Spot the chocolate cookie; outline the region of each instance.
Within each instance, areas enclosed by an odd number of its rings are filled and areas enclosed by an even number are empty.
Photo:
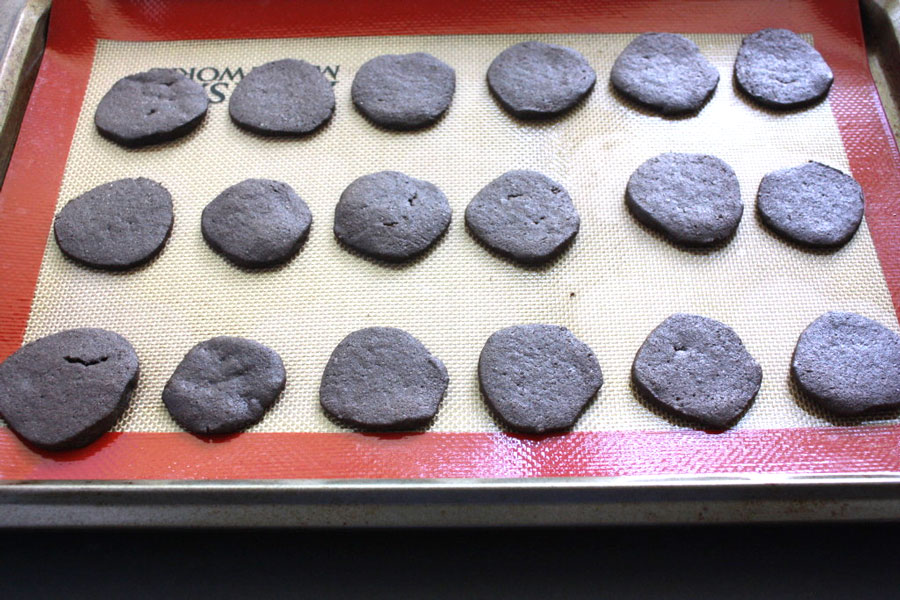
[[[634,39],[617,58],[610,73],[610,80],[614,88],[630,99],[664,114],[681,114],[699,110],[716,88],[719,78],[718,72],[700,52],[699,48],[690,40],[680,35],[669,33],[645,33]]]
[[[325,368],[320,387],[320,402],[327,414],[346,425],[367,429],[414,429],[425,425],[433,419],[449,383],[449,376],[442,362],[428,351],[416,338],[397,328],[373,327],[355,331],[342,340],[334,350]]]
[[[204,208],[201,219],[202,234],[211,247],[238,265],[249,267],[265,267],[285,262],[295,255],[308,236],[312,220],[312,216],[305,202],[285,183],[263,179],[248,179],[226,189]]]
[[[828,312],[817,319],[800,335],[791,362],[791,374],[799,389],[815,402],[831,413],[844,416],[858,416],[877,411],[900,408],[900,336],[877,322],[857,314],[844,312]]]
[[[797,167],[779,170],[767,174],[760,183],[757,198],[757,208],[762,221],[770,228],[786,238],[801,244],[813,246],[841,246],[853,237],[863,219],[864,205],[862,189],[852,177],[818,162],[810,162]]]
[[[175,139],[187,134],[198,126],[207,112],[208,100],[206,92],[200,85],[174,69],[152,69],[149,71],[130,75],[117,81],[101,100],[95,112],[94,123],[101,135],[124,146],[137,147]]]
[[[487,80],[490,89],[507,111],[520,118],[541,118],[555,116],[570,109],[591,91],[596,79],[596,74],[582,54],[572,48],[535,41],[528,41],[511,46],[499,54],[492,62],[487,73]]]
[[[15,432],[30,443],[47,450],[64,450],[82,447],[93,442],[112,427],[127,407],[131,394],[137,383],[139,368],[138,358],[131,344],[118,334],[101,329],[86,328],[67,330],[41,338],[22,347],[0,364],[0,415]]]
[[[237,337],[220,336],[198,343],[184,357],[163,389],[162,398],[168,411],[179,425],[188,431],[202,435],[235,433],[257,423],[277,400],[286,385],[285,368],[279,355],[271,349],[254,341]]]
[[[284,59],[267,63],[254,68],[236,86],[229,101],[229,112],[232,120],[241,127],[261,135],[292,136],[307,134],[317,129],[330,119],[335,109],[335,98],[331,85],[315,66],[301,60]]]
[[[466,223],[473,235],[490,248],[517,261],[531,264],[544,262],[559,254],[577,234],[580,226],[580,217],[570,197],[560,184],[537,172],[521,170],[514,170],[506,173],[491,182],[480,191],[468,205],[465,214]]]
[[[631,175],[626,188],[626,204],[635,218],[648,227],[660,232],[676,243],[694,246],[713,245],[724,241],[734,234],[742,217],[743,209],[738,180],[732,168],[716,157],[698,154],[665,153],[650,159],[644,163]]]
[[[478,365],[478,374],[481,388],[488,403],[502,422],[513,430],[532,433],[543,433],[571,428],[603,384],[603,378],[600,366],[592,350],[564,327],[541,324],[512,326],[498,331],[489,337],[481,352]]]
[[[111,270],[124,270],[146,263],[160,252],[172,229],[174,219],[171,195],[161,184],[145,178],[119,180],[100,185],[69,201],[57,215],[54,222],[55,239],[61,251],[70,258],[93,267]]]
[[[675,314],[667,319],[650,334],[638,351],[632,366],[632,378],[640,393],[666,410],[689,420],[717,429],[725,429],[738,420],[748,407],[760,388],[762,377],[761,367],[746,350],[741,340],[731,328],[717,321],[700,316],[685,314]]]
[[[403,130],[420,128],[435,122],[448,108],[455,90],[455,72],[449,65],[428,54],[420,53],[401,55],[383,55],[373,58],[362,65],[354,78],[351,89],[352,101],[363,114],[374,122],[385,127]]]
[[[451,208],[447,199],[437,187],[428,182],[412,178],[396,171],[383,171],[358,178],[346,188],[335,208],[334,233],[340,241],[366,255],[391,261],[403,261],[420,254],[433,245],[447,231],[451,218]]]
[[[741,90],[761,104],[778,108],[787,108],[801,106],[815,101],[827,94],[833,81],[833,74],[821,54],[794,32],[784,29],[763,29],[744,38],[735,62],[735,78]]]

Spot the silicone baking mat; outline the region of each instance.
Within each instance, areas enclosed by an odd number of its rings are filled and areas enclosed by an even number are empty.
[[[716,5],[733,16],[705,33],[683,16],[663,27],[646,14],[625,21],[575,3],[549,21],[524,19],[480,25],[344,23],[324,32],[285,23],[281,31],[263,15],[241,32],[186,25],[160,31],[160,21],[173,22],[184,7],[125,4],[138,31],[122,30],[125,16],[98,2],[85,7],[99,31],[90,46],[53,28],[61,12],[77,19],[86,13],[64,2],[55,6],[47,55],[27,119],[43,109],[51,121],[24,127],[17,156],[49,126],[67,127],[64,140],[44,138],[60,150],[56,185],[14,178],[3,190],[2,227],[31,251],[9,256],[21,285],[2,300],[20,311],[3,323],[4,356],[25,342],[71,326],[101,326],[131,339],[141,359],[142,380],[115,432],[85,450],[59,455],[34,453],[3,429],[0,438],[0,476],[41,478],[314,477],[410,477],[647,474],[665,472],[897,470],[897,416],[860,423],[830,419],[795,393],[787,378],[790,353],[801,330],[826,309],[852,310],[898,328],[891,295],[892,228],[884,180],[866,176],[887,160],[887,178],[897,179],[895,159],[864,62],[855,12],[853,45],[835,35],[832,21],[845,6],[834,4],[828,14],[807,16],[805,3],[781,4],[783,14],[758,15],[741,3]],[[647,408],[629,386],[629,364],[647,332],[672,312],[701,313],[732,325],[764,368],[763,386],[755,403],[735,428],[724,434],[699,431]],[[604,371],[605,386],[571,433],[543,438],[509,435],[494,423],[478,392],[476,365],[483,340],[499,328],[524,321],[565,324],[596,351]],[[426,433],[383,435],[349,433],[326,418],[317,401],[318,380],[332,348],[351,330],[370,325],[402,326],[420,339],[447,364],[452,382],[435,421]],[[161,388],[184,353],[196,342],[219,334],[244,335],[268,344],[283,356],[289,373],[286,393],[258,426],[214,445],[179,431],[160,401]],[[714,153],[733,166],[741,183],[746,215],[729,245],[709,251],[680,250],[634,222],[621,198],[628,176],[643,160],[665,151]],[[111,179],[137,176],[154,178],[172,191],[177,219],[172,237],[159,259],[133,273],[111,274],[84,269],[63,258],[48,234],[51,215],[70,198]],[[391,266],[367,260],[340,248],[331,234],[333,207],[345,185],[362,174],[390,168],[433,182],[447,194],[455,214],[450,231],[434,250],[408,266]],[[468,235],[461,220],[467,202],[489,180],[514,167],[541,170],[567,187],[583,219],[573,247],[547,268],[523,269],[487,252]],[[299,256],[285,267],[258,272],[237,269],[207,248],[199,232],[199,212],[220,190],[249,176],[285,180],[305,199],[314,214],[313,232]],[[806,252],[764,231],[754,214],[755,189],[765,172],[815,159],[856,175],[867,196],[867,221],[850,244],[835,252]],[[181,141],[141,150],[125,150],[99,137],[91,122],[97,102],[117,78],[153,67],[177,67],[206,86],[213,103],[202,127]],[[697,117],[662,119],[622,100],[608,86],[609,67],[636,32],[649,29],[679,31],[691,37],[720,72],[719,89]],[[333,121],[318,134],[299,140],[267,139],[238,130],[228,119],[227,99],[236,82],[256,64],[288,56],[312,61],[333,81],[338,106]],[[587,101],[559,120],[534,123],[511,119],[490,96],[483,79],[488,64],[504,47],[530,38],[579,48],[598,73],[598,85]],[[390,133],[372,126],[353,109],[348,93],[355,69],[373,55],[427,50],[457,69],[457,90],[451,109],[435,127],[417,133]],[[743,34],[765,26],[793,27],[819,48],[837,74],[829,100],[807,110],[778,114],[755,107],[733,89],[730,71]],[[37,193],[25,217],[9,212],[17,190]],[[35,177],[39,166],[18,160],[10,174]],[[879,137],[853,138],[869,118]],[[48,89],[69,74],[69,95]]]

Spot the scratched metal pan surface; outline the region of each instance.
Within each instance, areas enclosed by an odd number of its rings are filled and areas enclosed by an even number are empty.
[[[867,66],[857,5],[840,2],[725,2],[716,4],[628,2],[611,12],[587,3],[460,3],[450,6],[348,3],[306,10],[294,3],[259,11],[242,2],[240,23],[223,3],[95,2],[56,2],[52,8],[47,47],[0,196],[0,263],[0,356],[7,357],[24,342],[73,326],[100,326],[120,332],[133,342],[141,360],[141,379],[128,410],[112,431],[83,450],[61,453],[38,452],[0,426],[0,523],[7,525],[462,525],[713,522],[900,518],[900,421],[895,414],[854,422],[828,416],[799,394],[788,379],[789,356],[801,329],[825,310],[852,310],[897,329],[900,255],[895,191],[900,183],[898,154]],[[629,384],[629,364],[647,332],[674,311],[700,313],[730,324],[764,368],[763,389],[745,416],[727,432],[704,431],[645,406]],[[604,370],[604,387],[571,432],[544,437],[513,434],[496,423],[478,391],[477,356],[490,332],[510,324],[541,321],[567,326],[594,349]],[[325,417],[317,401],[318,380],[332,348],[351,330],[370,325],[392,325],[411,331],[446,363],[452,381],[435,421],[423,432],[375,435],[343,429]],[[288,387],[264,420],[249,431],[221,439],[202,439],[181,431],[160,402],[161,388],[183,354],[196,342],[222,333],[254,338],[280,351],[288,370]],[[746,213],[736,236],[723,248],[701,253],[681,251],[632,221],[621,200],[628,175],[645,159],[664,151],[705,152],[726,159],[739,178]],[[49,235],[52,216],[70,198],[107,180],[140,175],[163,182],[175,198],[176,226],[163,254],[143,269],[115,275],[86,270],[63,258]],[[439,185],[455,212],[451,229],[432,252],[406,266],[393,267],[347,252],[330,234],[334,204],[345,185],[362,174],[385,169],[399,170]],[[461,218],[468,200],[488,181],[510,168],[534,168],[565,184],[583,219],[577,242],[561,257],[542,269],[522,269],[484,250],[466,231]],[[199,233],[199,212],[220,190],[249,176],[289,182],[311,207],[315,224],[301,255],[283,268],[253,273],[234,268],[209,250]],[[837,252],[811,254],[767,234],[752,214],[756,187],[765,172],[815,159],[851,173],[864,186],[866,221],[852,242]],[[212,104],[202,127],[182,140],[143,150],[126,150],[100,137],[91,123],[96,103],[118,77],[155,67],[176,67],[206,87]],[[676,31],[693,39],[721,74],[717,92],[696,116],[662,119],[620,98],[608,86],[608,71],[621,49],[642,31]],[[337,101],[335,117],[323,131],[302,140],[267,139],[238,130],[228,119],[227,100],[234,86],[254,65],[288,56],[312,61],[332,81]],[[458,87],[450,110],[435,126],[416,133],[392,133],[370,125],[353,107],[348,94],[355,70],[372,55],[425,50],[455,68]],[[486,65],[505,47],[528,38],[577,48],[599,75],[592,94],[569,114],[548,122],[522,122],[506,114],[485,88]],[[828,100],[800,111],[774,112],[755,107],[732,83],[732,64],[743,35],[765,27],[792,28],[816,46],[836,73]]]

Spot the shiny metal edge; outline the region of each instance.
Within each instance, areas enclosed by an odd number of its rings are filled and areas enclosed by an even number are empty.
[[[900,473],[868,473],[841,475],[743,474],[739,475],[529,479],[505,480],[276,480],[269,481],[5,482],[0,486],[0,527],[233,527],[458,527],[734,523],[900,520]]]
[[[4,179],[34,82],[36,78],[46,41],[46,30],[51,0],[9,0],[0,6],[0,98],[0,188]]]

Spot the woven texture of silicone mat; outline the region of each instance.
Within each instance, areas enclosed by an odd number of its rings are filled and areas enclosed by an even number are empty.
[[[575,426],[580,431],[677,428],[639,403],[630,390],[630,362],[647,333],[672,312],[699,313],[732,325],[764,369],[764,383],[758,398],[738,427],[765,428],[828,424],[795,401],[788,387],[788,365],[793,346],[803,328],[825,310],[837,308],[862,313],[896,328],[896,320],[868,230],[863,226],[851,243],[835,253],[808,253],[781,241],[760,227],[753,210],[757,185],[766,172],[815,159],[847,172],[849,168],[830,104],[784,115],[755,109],[728,84],[741,35],[691,36],[720,72],[722,84],[708,105],[694,118],[671,120],[648,115],[616,98],[605,81],[613,61],[633,35],[377,37],[140,43],[99,41],[57,207],[96,185],[118,178],[144,176],[163,183],[174,196],[176,225],[162,256],[147,267],[124,275],[89,270],[64,258],[51,237],[48,243],[26,335],[27,341],[70,327],[99,326],[119,332],[134,344],[143,364],[140,383],[118,431],[179,431],[161,401],[161,389],[186,351],[197,342],[219,334],[251,337],[279,351],[285,362],[289,382],[283,397],[253,432],[339,431],[318,405],[318,383],[331,350],[349,332],[370,325],[396,326],[413,333],[447,364],[451,382],[432,431],[497,431],[479,394],[476,370],[481,345],[494,330],[517,323],[544,322],[565,325],[595,350],[606,377],[600,396]],[[198,132],[168,146],[129,152],[99,136],[92,123],[98,101],[119,77],[155,67],[182,67],[198,78],[229,82],[229,73],[286,56],[299,57],[336,72],[337,111],[330,126],[307,140],[272,139],[248,134],[230,123],[226,102],[214,104]],[[736,237],[725,248],[698,252],[681,250],[639,226],[624,207],[623,190],[630,173],[646,159],[665,151],[710,153],[727,161],[737,172],[747,210]],[[376,264],[342,249],[331,232],[334,206],[344,187],[360,175],[389,168],[435,183],[449,198],[455,215],[450,231],[434,251],[407,267]],[[583,219],[573,247],[552,265],[527,270],[488,253],[464,230],[463,215],[467,202],[492,178],[517,167],[537,170],[560,182],[570,193]],[[312,233],[299,257],[283,268],[261,272],[238,269],[210,250],[199,233],[200,212],[222,189],[250,176],[285,180],[307,201],[314,216]],[[504,48],[531,37],[579,49],[598,72],[599,83],[587,101],[570,114],[549,123],[527,123],[508,117],[490,95],[483,78],[490,61]],[[450,110],[437,126],[422,132],[394,133],[377,130],[352,108],[349,86],[358,66],[374,55],[425,50],[456,68],[458,87]]]
[[[35,293],[6,293],[0,331],[5,356],[22,342],[74,325],[110,327],[131,339],[142,361],[141,383],[117,431],[87,449],[61,457],[33,453],[0,427],[1,477],[436,477],[683,473],[687,472],[893,470],[897,464],[897,417],[858,424],[827,419],[796,394],[787,381],[790,353],[801,330],[826,309],[854,310],[898,329],[889,291],[897,260],[882,183],[896,180],[896,150],[883,150],[868,132],[882,119],[866,72],[856,12],[839,3],[719,3],[716,17],[694,25],[680,2],[632,3],[637,17],[594,13],[590,2],[537,6],[528,15],[501,3],[469,21],[463,6],[443,22],[389,3],[390,18],[346,8],[351,20],[329,22],[324,12],[296,24],[292,15],[247,18],[264,25],[248,30],[210,11],[211,23],[194,23],[203,7],[162,2],[116,4],[95,0],[84,9],[63,0],[55,5],[48,50],[7,183],[2,227],[24,267],[8,270],[10,284]],[[732,325],[764,369],[761,394],[733,432],[712,436],[651,411],[637,400],[629,385],[629,366],[644,336],[672,312],[696,312]],[[596,351],[607,382],[571,434],[540,439],[506,435],[492,420],[477,391],[477,355],[490,332],[509,324],[538,321],[564,324]],[[449,368],[451,386],[429,433],[415,436],[370,436],[344,433],[321,413],[317,397],[318,379],[333,347],[351,330],[370,325],[402,326],[423,341]],[[196,342],[221,333],[252,337],[275,348],[286,361],[289,383],[283,398],[253,431],[210,445],[180,432],[161,404],[160,390],[182,356]],[[706,252],[680,250],[634,222],[623,205],[627,177],[642,161],[664,151],[709,152],[731,164],[740,180],[746,213],[736,236],[726,247]],[[159,259],[133,273],[111,274],[86,269],[64,259],[48,234],[51,215],[69,199],[107,180],[136,176],[155,178],[172,192],[177,216],[173,235]],[[450,231],[431,253],[407,266],[386,266],[351,254],[337,244],[331,232],[334,203],[353,178],[382,169],[395,169],[435,183],[447,194],[455,213]],[[487,182],[513,167],[540,170],[565,185],[583,218],[577,241],[561,258],[543,269],[522,269],[485,251],[463,228],[466,202]],[[865,224],[847,246],[833,253],[803,252],[763,230],[754,213],[755,189],[765,172],[815,159],[856,175],[877,200],[866,208],[876,244]],[[283,268],[260,272],[241,271],[208,249],[199,232],[200,210],[223,189],[249,176],[287,181],[307,201],[314,215],[312,234],[298,257]],[[200,129],[181,141],[142,150],[126,150],[100,138],[91,125],[95,105],[113,82],[126,74],[158,66],[182,68],[213,87],[210,112]],[[720,71],[719,89],[697,117],[663,120],[616,97],[608,87],[609,67],[637,30],[685,31]],[[227,97],[241,70],[288,55],[319,64],[336,83],[337,113],[326,129],[304,140],[265,139],[239,130],[227,118]],[[483,77],[489,63],[504,47],[529,38],[578,47],[598,73],[598,84],[588,100],[563,118],[547,123],[522,122],[508,116],[489,95]],[[366,122],[353,108],[348,93],[356,68],[373,55],[425,50],[457,69],[457,92],[448,114],[433,128],[413,133],[387,133]],[[732,64],[743,34],[765,26],[790,26],[821,48],[838,76],[829,100],[807,110],[777,114],[755,107],[732,88]],[[39,210],[19,205],[9,190],[27,190],[48,203]],[[66,20],[84,19],[85,38],[58,33]],[[850,18],[847,40],[823,23],[845,24]],[[365,31],[379,37],[344,37]],[[784,7],[760,18],[763,8]]]

